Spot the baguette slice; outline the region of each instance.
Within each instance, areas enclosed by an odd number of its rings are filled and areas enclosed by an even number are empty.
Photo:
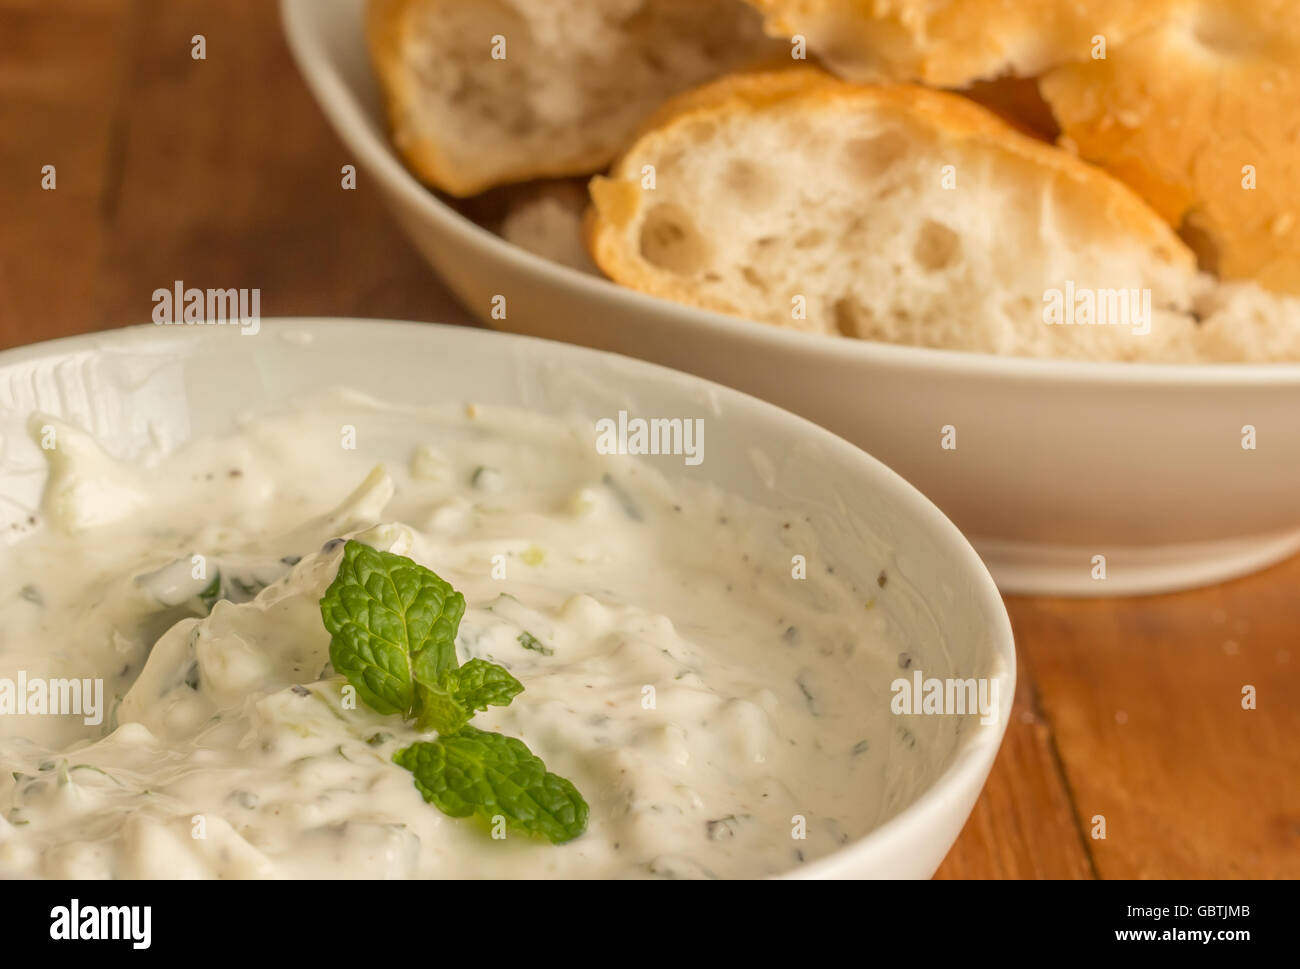
[[[461,198],[498,185],[545,177],[589,174],[606,166],[624,146],[644,116],[671,95],[745,64],[789,55],[789,44],[764,36],[759,15],[740,0],[374,0],[369,0],[366,24],[371,55],[386,101],[394,144],[417,175],[433,186]]]
[[[1202,267],[1226,279],[1252,279],[1275,291],[1300,295],[1300,132],[1300,10],[1295,0],[946,0],[748,0],[764,13],[766,30],[778,36],[804,34],[810,49],[841,76],[853,80],[918,82],[952,88],[983,88],[974,82],[1037,81],[1043,101],[1036,105],[1026,98],[1020,120],[1045,131],[1056,127],[1063,144],[1131,186],[1194,246]],[[1044,106],[1055,125],[1041,124]]]
[[[1300,294],[1300,48],[1300,5],[1293,0],[1254,0],[1249,5],[1210,4],[1191,20],[1167,20],[1124,43],[1111,44],[1105,59],[1087,59],[1057,67],[1042,76],[1039,87],[1062,129],[1062,141],[1086,159],[1103,167],[1141,193],[1195,247],[1203,266],[1225,279],[1252,279],[1275,291]]]
[[[765,27],[772,36],[804,36],[811,51],[840,76],[865,83],[885,80],[918,82],[934,86],[955,88],[1008,75],[1032,77],[1060,64],[1089,59],[1097,36],[1113,46],[1165,20],[1192,24],[1202,7],[1232,10],[1271,0],[747,0],[764,15]]]
[[[812,67],[729,77],[666,104],[606,178],[594,178],[587,236],[596,264],[615,281],[667,299],[805,331],[916,345],[1028,356],[1129,360],[1195,360],[1193,303],[1200,286],[1192,254],[1161,219],[1124,185],[1061,150],[1021,134],[990,112],[962,97],[912,86],[874,87],[841,82]],[[1082,291],[1150,291],[1149,333],[1132,313],[1129,325],[1049,325],[1044,319],[1054,302],[1075,302]]]
[[[551,182],[537,182],[511,189],[513,197],[501,222],[499,232],[509,242],[546,259],[594,275],[599,273],[586,248],[583,232],[583,218],[590,199],[583,180],[571,179]]]

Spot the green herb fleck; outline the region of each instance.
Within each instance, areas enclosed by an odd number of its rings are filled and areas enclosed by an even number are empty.
[[[728,840],[733,838],[742,823],[750,819],[750,815],[736,815],[732,814],[716,820],[708,821],[705,826],[709,840]]]
[[[500,492],[504,485],[504,476],[499,470],[484,466],[480,466],[472,473],[471,482],[474,487],[483,491],[493,493]]]
[[[527,631],[523,631],[517,638],[519,643],[524,649],[534,651],[546,656],[550,656],[554,654],[554,650],[543,643]]]
[[[614,496],[621,506],[626,516],[631,520],[640,521],[643,517],[634,499],[609,473],[602,475],[602,483]]]
[[[809,711],[813,717],[820,716],[820,706],[816,698],[805,682],[804,678],[807,671],[801,671],[795,681],[806,702]]]
[[[220,573],[218,572],[212,579],[208,586],[198,594],[198,598],[205,608],[206,612],[210,613],[216,602],[222,597],[221,590]]]
[[[96,766],[88,764],[80,764],[71,766],[68,770],[68,774],[78,771],[87,771],[101,775],[119,786],[123,786],[120,780],[106,771]]]

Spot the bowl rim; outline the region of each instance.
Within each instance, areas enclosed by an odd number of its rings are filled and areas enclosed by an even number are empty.
[[[1006,690],[995,724],[981,725],[961,736],[951,760],[927,788],[899,812],[844,847],[777,877],[796,878],[851,876],[856,868],[889,856],[896,839],[923,841],[931,829],[941,825],[963,793],[970,793],[972,802],[978,798],[1002,743],[1014,703],[1017,674],[1017,659],[1012,628],[1004,601],[984,563],[958,528],[921,492],[877,458],[825,428],[762,399],[691,374],[624,355],[531,336],[458,325],[345,317],[287,317],[261,319],[259,336],[284,338],[291,333],[314,333],[320,328],[357,331],[360,336],[373,336],[375,327],[431,339],[454,332],[456,338],[489,345],[531,345],[535,350],[524,359],[582,364],[613,358],[620,368],[630,367],[675,388],[697,386],[735,413],[747,411],[764,421],[816,442],[875,493],[886,492],[929,533],[969,584],[976,606],[991,619],[987,630],[992,661],[1003,668],[989,675],[1003,677]],[[167,343],[177,348],[186,340],[192,352],[201,352],[201,339],[243,339],[237,328],[196,325],[180,327],[146,323],[50,339],[0,351],[0,373],[16,364]]]
[[[773,326],[652,296],[544,258],[513,244],[456,211],[407,169],[386,138],[375,136],[369,113],[335,66],[316,28],[327,6],[314,0],[280,0],[281,18],[290,51],[303,78],[338,136],[382,182],[388,191],[462,243],[484,249],[497,260],[588,296],[616,301],[618,309],[675,315],[697,328],[741,340],[749,340],[786,355],[838,358],[935,375],[977,376],[1046,385],[1066,380],[1086,386],[1300,386],[1300,362],[1236,363],[1157,363],[1035,358],[891,344],[815,334]]]

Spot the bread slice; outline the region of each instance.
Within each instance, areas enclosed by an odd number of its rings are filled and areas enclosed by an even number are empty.
[[[546,259],[591,274],[599,274],[586,248],[583,231],[583,218],[590,199],[584,183],[577,179],[536,182],[514,188],[498,232],[509,242]]]
[[[1197,359],[1202,362],[1300,362],[1300,298],[1272,292],[1251,281],[1221,283],[1202,273],[1199,283],[1194,312],[1199,322],[1194,340]]]
[[[764,14],[765,28],[776,37],[804,36],[810,50],[839,75],[858,81],[904,80],[954,89],[1005,75],[1032,77],[1060,64],[1090,58],[1095,36],[1103,36],[1109,44],[1119,43],[1148,26],[1168,20],[1186,20],[1199,6],[1243,7],[1254,0],[1048,0],[792,0],[748,0]]]
[[[912,86],[878,87],[845,83],[811,67],[735,76],[706,85],[665,105],[606,178],[593,178],[589,241],[596,264],[617,282],[672,300],[811,332],[925,346],[1030,356],[1130,360],[1196,360],[1194,306],[1199,286],[1193,256],[1164,222],[1124,185],[1059,149],[1023,135],[982,107],[959,96]],[[1138,291],[1138,313],[1105,325],[1047,324],[1044,312],[1079,321],[1083,312],[1069,313],[1086,290],[1099,301]],[[1141,335],[1142,292],[1150,292],[1149,332]]]
[[[1111,43],[1105,59],[1086,59],[1058,67],[1042,75],[1039,86],[1062,131],[1062,142],[1134,187],[1194,246],[1203,267],[1226,279],[1253,279],[1275,291],[1300,294],[1300,63],[1300,6],[1293,0],[1256,0],[1249,4],[1206,4],[1189,20],[1165,20],[1122,42]]]
[[[789,60],[789,44],[764,36],[758,14],[738,0],[368,0],[367,31],[372,58],[386,101],[394,143],[416,174],[426,182],[455,196],[467,196],[497,185],[543,177],[590,174],[609,164],[647,113],[671,95],[750,62],[781,56]]]
[[[908,81],[966,90],[1007,78],[1035,79],[1065,145],[1130,185],[1193,245],[1202,267],[1227,279],[1253,279],[1275,291],[1300,294],[1300,204],[1294,200],[1300,181],[1300,21],[1296,0],[1040,0],[1031,4],[975,0],[750,0],[764,14],[766,28],[775,35],[804,34],[810,49],[838,73],[850,79]],[[1033,113],[1018,120],[1045,131],[1037,106],[1025,101]]]

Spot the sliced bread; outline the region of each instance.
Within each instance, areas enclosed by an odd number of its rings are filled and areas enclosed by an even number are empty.
[[[951,88],[1008,75],[1031,77],[1059,64],[1087,58],[1098,34],[1115,44],[1154,23],[1171,18],[1184,19],[1199,6],[1241,7],[1255,0],[747,0],[764,14],[766,29],[776,37],[803,36],[810,50],[839,75],[858,81],[904,80]]]
[[[803,35],[810,50],[839,74],[851,80],[916,82],[977,92],[1014,78],[1039,84],[1043,104],[1023,99],[1021,121],[1041,131],[1056,128],[1063,144],[1131,186],[1180,232],[1199,255],[1201,267],[1226,279],[1250,279],[1278,292],[1300,294],[1300,206],[1294,198],[1300,181],[1300,18],[1297,0],[1038,0],[1028,3],[997,0],[749,0],[765,14],[766,29],[778,36]],[[1042,124],[1044,107],[1054,123]]]
[[[917,87],[852,85],[811,67],[740,75],[716,81],[666,104],[606,177],[593,178],[588,241],[598,267],[616,281],[654,295],[759,321],[819,333],[924,346],[1027,356],[1129,360],[1192,360],[1198,357],[1194,305],[1201,285],[1192,254],[1158,215],[1121,183],[1063,151],[1022,134],[987,110],[960,96]]]
[[[1040,78],[1039,86],[1061,129],[1061,142],[1131,185],[1169,221],[1197,251],[1202,266],[1225,279],[1252,279],[1275,291],[1300,294],[1300,40],[1300,5],[1294,0],[1253,0],[1252,4],[1204,3],[1189,17],[1163,21],[1124,41],[1110,44],[1104,58],[1086,58],[1054,68]]]
[[[428,183],[455,196],[469,196],[493,186],[543,177],[589,174],[608,165],[647,113],[672,94],[751,62],[789,56],[789,43],[764,36],[759,15],[740,0],[395,0],[369,0],[366,24],[372,58],[386,101],[393,141],[414,172]]]

